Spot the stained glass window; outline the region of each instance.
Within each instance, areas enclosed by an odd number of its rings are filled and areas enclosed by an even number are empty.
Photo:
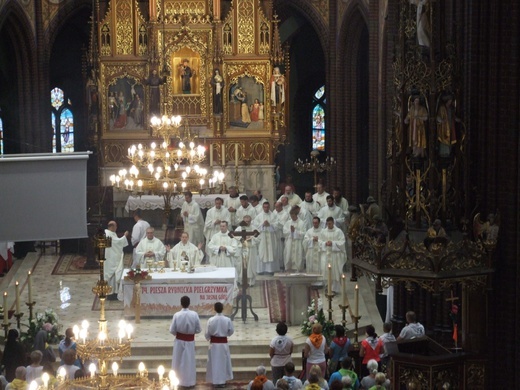
[[[58,88],[54,88],[51,92],[51,104],[53,108],[51,118],[51,125],[53,130],[52,147],[53,153],[65,152],[74,152],[74,116],[71,108],[72,104],[70,98],[67,97],[65,92]]]
[[[326,87],[322,86],[315,92],[313,101],[312,118],[312,146],[313,150],[325,151],[325,88]]]

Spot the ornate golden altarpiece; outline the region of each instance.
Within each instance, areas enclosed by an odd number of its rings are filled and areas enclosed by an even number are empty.
[[[227,180],[234,184],[235,171],[242,169],[240,183],[247,186],[247,170],[260,165],[271,169],[278,146],[286,142],[289,96],[289,61],[280,44],[277,18],[270,0],[235,0],[228,2],[217,0],[151,0],[145,3],[134,0],[111,0],[105,3],[96,2],[91,46],[87,60],[91,76],[90,85],[98,91],[100,104],[99,115],[90,115],[90,124],[94,140],[100,146],[102,167],[105,171],[105,179],[116,167],[128,163],[126,156],[129,145],[153,139],[148,124],[152,114],[181,115],[185,125],[197,132],[207,149],[208,165],[224,166],[228,171]],[[259,182],[248,184],[259,188],[271,189],[274,176],[270,173]],[[190,68],[189,87],[184,84],[185,66]]]
[[[389,236],[384,237],[381,221],[371,218],[370,213],[354,213],[350,226],[349,237],[352,244],[352,279],[363,275],[376,282],[379,292],[391,286],[393,290],[393,300],[388,302],[394,334],[398,334],[405,324],[405,313],[410,310],[415,311],[428,336],[449,350],[457,346],[456,353],[429,359],[397,356],[391,369],[396,388],[484,388],[486,363],[482,357],[486,347],[488,294],[491,290],[498,230],[498,216],[490,209],[487,223],[481,221],[476,189],[470,184],[468,130],[464,123],[464,99],[460,61],[457,57],[450,15],[447,3],[427,0],[399,0],[398,15],[392,78],[393,90],[391,112],[392,124],[389,130],[387,153],[387,180],[382,190],[382,218],[388,222]]]

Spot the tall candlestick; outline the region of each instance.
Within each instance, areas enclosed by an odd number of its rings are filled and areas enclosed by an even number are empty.
[[[17,280],[15,283],[15,294],[16,310],[16,314],[20,314],[20,302],[19,287],[19,283]]]
[[[346,306],[346,278],[344,274],[342,274],[342,305],[345,306]]]
[[[213,148],[211,144],[210,144],[209,148],[210,154],[210,167],[214,166],[213,165]]]
[[[4,292],[3,299],[3,322],[6,326],[9,322],[8,320],[8,316],[7,297],[7,292]]]
[[[31,271],[28,271],[27,283],[28,285],[28,295],[29,303],[32,303],[32,286],[31,275]]]
[[[238,153],[239,151],[238,144],[235,144],[235,167],[239,166],[238,165],[238,156],[239,158]]]
[[[357,284],[356,283],[355,290],[355,314],[354,312],[355,317],[358,317],[359,315],[359,289]]]
[[[331,285],[332,281],[332,268],[330,262],[328,265],[328,295],[332,295]]]
[[[225,166],[226,161],[225,160],[225,144],[222,144],[222,154],[221,152],[222,156],[221,156],[222,158],[222,166]]]

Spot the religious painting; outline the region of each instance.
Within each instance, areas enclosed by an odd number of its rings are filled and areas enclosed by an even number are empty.
[[[229,92],[229,120],[230,128],[264,129],[265,107],[265,103],[264,86],[252,77],[248,76],[244,76],[239,78],[237,82],[230,85]]]
[[[143,86],[141,82],[131,77],[126,76],[117,79],[109,86],[107,104],[108,111],[107,115],[110,131],[126,131],[145,130],[144,106],[145,108],[144,99],[145,95]]]
[[[185,95],[200,94],[200,79],[201,59],[199,54],[188,48],[182,48],[182,49],[172,54],[171,61],[173,89],[173,93],[176,95]]]
[[[313,129],[312,142],[312,149],[314,150],[325,151],[325,113],[323,108],[319,103],[313,108],[312,125]]]

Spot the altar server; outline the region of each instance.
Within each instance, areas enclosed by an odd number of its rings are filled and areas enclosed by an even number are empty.
[[[117,223],[114,221],[110,221],[105,230],[106,237],[111,239],[111,246],[105,249],[104,277],[108,284],[112,289],[111,293],[107,297],[108,300],[115,300],[119,291],[119,287],[123,271],[123,248],[129,244],[127,238],[130,232],[126,231],[122,237],[118,237],[116,233],[117,227]]]
[[[190,268],[193,266],[200,265],[203,258],[202,243],[196,246],[189,241],[189,235],[186,231],[181,234],[181,241],[172,248],[168,245],[166,246],[167,256],[168,263],[170,268],[180,269],[182,265],[181,261],[188,261]]]
[[[299,208],[295,206],[290,213],[290,220],[286,222],[283,228],[283,233],[285,238],[284,249],[284,255],[285,271],[293,271],[295,270],[299,272],[303,270],[303,259],[304,255],[303,250],[303,240],[306,230],[305,223],[298,216]]]
[[[204,234],[206,239],[206,243],[210,241],[212,236],[220,231],[220,221],[227,221],[230,225],[231,221],[231,217],[229,212],[223,205],[223,199],[218,196],[215,200],[215,206],[211,208],[207,211],[204,230]]]
[[[228,227],[228,222],[222,221],[220,224],[220,232],[213,235],[210,241],[207,245],[207,251],[209,255],[210,264],[220,267],[235,267],[235,257],[237,250],[237,241],[233,238],[229,236]]]
[[[319,237],[319,244],[321,252],[321,261],[324,274],[324,279],[328,279],[328,264],[331,264],[332,279],[331,282],[331,290],[335,293],[339,293],[341,290],[341,276],[343,272],[343,267],[347,260],[345,244],[345,237],[342,230],[335,226],[334,222],[334,218],[330,217],[326,219],[326,227],[321,233]]]
[[[224,387],[227,381],[232,380],[233,376],[230,353],[229,346],[227,338],[234,333],[234,329],[232,321],[227,317],[222,314],[223,306],[222,302],[216,302],[214,306],[216,314],[208,320],[205,336],[206,340],[210,341],[210,345],[208,351],[208,356],[206,376],[206,382],[212,383],[214,387]]]
[[[202,329],[201,328],[199,316],[196,312],[189,309],[190,299],[188,296],[183,296],[181,299],[182,310],[174,314],[170,328],[170,333],[176,337],[173,348],[172,359],[172,370],[174,370],[179,380],[179,385],[183,387],[193,387],[196,383],[196,366],[195,343],[195,334],[200,333]]]

